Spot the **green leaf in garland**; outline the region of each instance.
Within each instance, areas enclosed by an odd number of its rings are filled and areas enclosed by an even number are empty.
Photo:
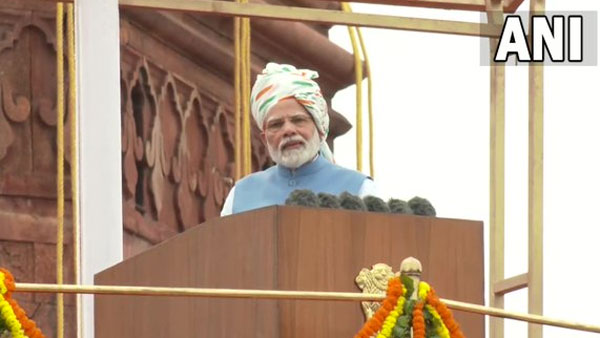
[[[396,324],[393,329],[391,338],[410,338],[411,329],[412,325],[412,312],[414,307],[416,303],[415,300],[406,300],[403,311],[403,315],[398,317]]]
[[[1,315],[0,316],[0,336],[6,331],[8,331],[8,327]]]
[[[406,300],[404,304],[403,314],[406,315],[410,315],[412,318],[412,313],[414,308],[416,304],[416,300]]]
[[[423,311],[425,321],[426,331],[426,338],[439,338],[437,331],[436,326],[433,315],[431,314],[427,308],[424,308]]]
[[[414,289],[413,280],[409,277],[405,275],[401,275],[401,281],[405,288],[406,288],[406,292],[405,296],[407,299],[410,298],[414,291]]]
[[[404,315],[399,317],[392,331],[392,338],[410,338],[411,329],[412,317],[411,315]]]

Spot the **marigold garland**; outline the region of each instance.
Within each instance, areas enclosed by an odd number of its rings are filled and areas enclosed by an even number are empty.
[[[412,321],[413,331],[413,338],[425,338],[425,321],[423,311],[424,302],[420,301],[416,305],[413,311],[413,317]]]
[[[439,299],[430,285],[424,282],[419,282],[417,294],[418,299],[409,301],[404,297],[413,290],[412,280],[395,277],[389,280],[386,298],[378,310],[363,326],[355,338],[401,338],[410,337],[410,330],[412,326],[413,338],[425,338],[431,336],[436,336],[440,338],[465,338],[463,334],[449,309]]]
[[[36,325],[36,323],[28,318],[25,312],[12,297],[12,293],[15,289],[14,279],[11,273],[6,269],[0,268],[0,319],[6,324],[6,328],[10,331],[13,338],[21,337],[36,338],[43,338],[45,337]]]
[[[428,304],[425,307],[428,312],[432,315],[435,329],[437,333],[440,338],[450,338],[450,334],[449,331],[446,326],[445,326],[441,317],[437,311],[432,305]]]
[[[404,295],[406,294],[406,290],[402,285],[402,290],[403,290],[401,295],[398,299],[395,308],[391,311],[389,315],[385,320],[383,324],[380,332],[377,336],[377,338],[389,338],[392,336],[392,332],[395,326],[398,319],[402,314],[405,301]]]
[[[434,289],[432,287],[430,291],[427,295],[427,302],[432,305],[439,314],[442,319],[443,323],[450,333],[450,338],[466,338],[461,330],[459,325],[454,319],[452,313],[445,304],[440,301],[436,294]]]
[[[404,288],[403,288],[402,284],[398,278],[389,279],[387,293],[387,297],[380,308],[376,312],[363,326],[359,332],[355,336],[355,338],[369,338],[375,335],[379,331],[381,330],[383,323],[388,316],[390,312],[394,309],[398,302],[398,298],[403,297]],[[384,320],[380,319],[384,317]]]
[[[9,288],[8,283],[10,286],[10,277],[7,277],[3,270],[0,270],[0,317],[2,320],[4,325],[8,330],[13,338],[17,338],[25,337],[22,329],[21,324],[18,320],[16,315],[10,303],[6,299],[9,295]]]

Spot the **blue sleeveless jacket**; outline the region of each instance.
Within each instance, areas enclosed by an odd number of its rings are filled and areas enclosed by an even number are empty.
[[[330,162],[319,155],[315,160],[294,170],[278,165],[272,167],[264,171],[253,173],[236,183],[235,188],[232,212],[237,213],[273,205],[283,205],[291,192],[297,189],[309,189],[316,193],[324,192],[336,195],[346,191],[357,196],[367,176],[356,171],[343,168]]]

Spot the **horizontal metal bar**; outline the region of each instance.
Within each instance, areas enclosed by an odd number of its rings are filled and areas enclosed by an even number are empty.
[[[486,10],[485,0],[407,0],[355,0],[356,2],[376,4],[382,4],[398,6],[403,6],[427,8],[452,9],[459,10],[476,11],[485,12]],[[514,13],[524,0],[504,0],[504,13]],[[47,0],[45,1],[62,2],[73,3],[75,0]],[[332,1],[339,2],[343,0],[329,0]]]
[[[407,6],[411,7],[430,8],[462,10],[486,12],[486,0],[354,0],[353,2],[369,3],[374,4],[381,4],[399,6]],[[514,13],[524,0],[503,0],[503,11],[506,13]],[[338,2],[343,0],[328,0]]]
[[[383,301],[386,296],[382,295],[342,292],[287,291],[277,290],[220,289],[139,286],[84,285],[21,283],[15,283],[15,292],[71,293],[84,294],[136,295],[141,296],[159,296],[237,298],[268,299],[324,300],[353,301]],[[596,326],[548,318],[538,315],[524,314],[480,305],[444,299],[439,299],[450,308],[456,310],[511,319],[578,330],[600,333],[600,327]]]
[[[202,0],[198,1],[184,0],[119,0],[120,6],[136,7],[156,9],[194,12],[220,15],[308,22],[392,29],[414,31],[497,38],[501,35],[502,26],[490,24],[402,17],[357,13],[353,13],[331,10],[248,3],[241,3],[213,0]]]
[[[85,285],[61,284],[20,283],[15,283],[15,292],[68,293],[93,294],[126,295],[151,296],[198,297],[231,298],[283,299],[312,300],[331,300],[354,301],[384,301],[385,295],[342,292],[287,291],[275,290],[231,289],[201,288],[175,287],[135,286]]]

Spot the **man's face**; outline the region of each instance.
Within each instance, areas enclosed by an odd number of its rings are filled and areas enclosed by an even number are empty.
[[[296,168],[313,159],[317,153],[319,148],[321,139],[315,124],[312,118],[302,105],[298,103],[295,99],[291,98],[279,102],[270,110],[264,123],[262,136],[267,145],[271,158],[277,163],[289,168]]]

